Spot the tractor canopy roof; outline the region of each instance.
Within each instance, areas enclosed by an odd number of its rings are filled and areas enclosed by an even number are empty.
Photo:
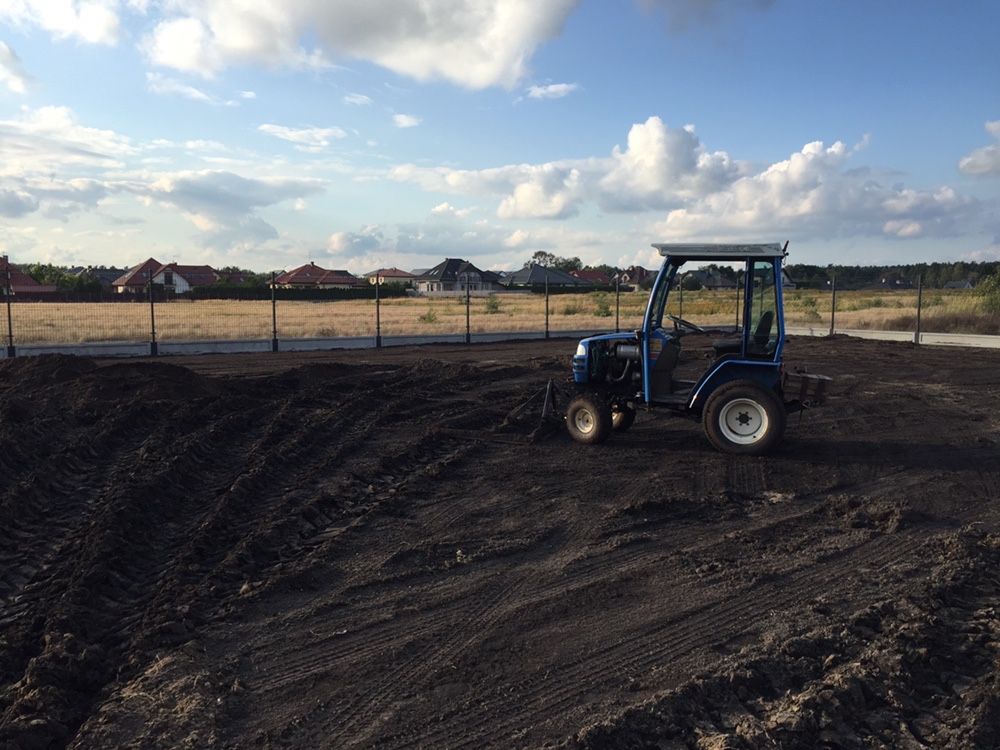
[[[697,244],[675,243],[656,243],[652,245],[663,257],[675,257],[693,260],[713,260],[717,261],[732,260],[744,260],[750,258],[783,258],[786,254],[785,249],[779,243],[757,244]]]

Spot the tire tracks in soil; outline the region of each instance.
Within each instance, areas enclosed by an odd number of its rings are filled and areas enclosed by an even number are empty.
[[[584,697],[600,688],[623,684],[625,676],[648,673],[652,669],[679,662],[695,650],[708,647],[742,631],[745,623],[765,619],[772,613],[827,592],[852,571],[877,564],[882,568],[907,556],[923,544],[923,539],[915,536],[882,537],[849,550],[833,565],[817,565],[789,574],[782,583],[751,586],[738,597],[730,596],[665,620],[653,627],[632,634],[611,645],[566,664],[551,667],[543,674],[505,686],[503,694],[479,699],[476,703],[439,718],[432,730],[385,738],[378,745],[385,748],[427,747],[452,748],[479,747],[488,738],[497,739],[520,728],[533,726],[573,709],[581,710],[589,704]],[[517,709],[512,713],[509,695],[517,695]]]

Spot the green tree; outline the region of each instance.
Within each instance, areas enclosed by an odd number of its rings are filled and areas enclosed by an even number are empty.
[[[577,257],[568,258],[557,256],[550,252],[540,250],[533,253],[529,260],[525,262],[524,267],[528,267],[532,264],[536,264],[545,267],[553,268],[567,272],[577,270],[581,270],[583,267],[582,261]]]
[[[994,313],[1000,313],[1000,268],[978,284],[976,288],[977,294],[982,298],[983,306],[987,312]]]
[[[703,287],[701,282],[695,275],[688,273],[690,274],[685,274],[681,283],[682,288],[686,291],[700,291]]]

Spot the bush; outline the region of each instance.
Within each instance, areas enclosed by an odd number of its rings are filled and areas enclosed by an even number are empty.
[[[601,293],[595,296],[595,315],[598,317],[609,317],[612,315],[612,311],[610,307],[610,302],[606,294]]]
[[[434,309],[429,307],[426,312],[418,317],[418,320],[421,322],[431,324],[436,323],[438,319]]]
[[[817,299],[814,297],[802,297],[800,301],[801,306],[805,308],[815,310],[817,307]]]
[[[488,314],[496,314],[501,312],[501,303],[499,297],[494,293],[490,293],[486,299],[485,306],[485,312]]]
[[[1000,313],[1000,269],[979,283],[976,288],[976,293],[981,297],[983,309],[987,312],[992,313]]]
[[[580,309],[578,305],[574,303],[569,303],[562,308],[562,314],[569,316],[576,315],[580,313]]]

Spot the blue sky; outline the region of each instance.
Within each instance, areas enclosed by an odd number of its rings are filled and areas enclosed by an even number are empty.
[[[659,241],[790,241],[793,262],[881,263],[1000,258],[1000,53],[995,42],[1000,6],[994,2],[747,0],[285,0],[0,0],[0,249],[16,261],[132,265],[146,258],[267,269],[292,267],[308,260],[361,272],[380,266],[426,267],[446,256],[469,258],[484,268],[518,268],[536,249],[581,257],[586,263],[655,264],[648,244]]]

